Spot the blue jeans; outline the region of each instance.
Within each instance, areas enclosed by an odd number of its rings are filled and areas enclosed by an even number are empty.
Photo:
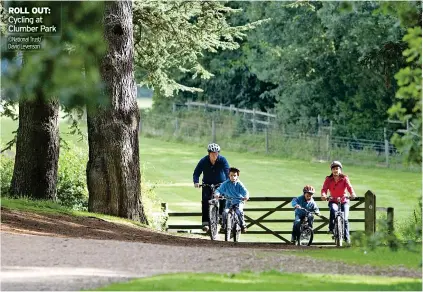
[[[348,222],[349,214],[349,206],[348,202],[341,204],[341,211],[344,212],[344,221],[345,225],[344,226],[344,240],[349,241],[350,237],[349,230],[349,220]],[[333,202],[329,202],[328,204],[330,211],[329,231],[333,231],[335,223],[334,224],[335,217],[335,213],[338,209],[338,204]]]
[[[291,240],[292,241],[296,240],[299,236],[300,234],[300,230],[301,222],[304,218],[306,215],[306,213],[304,212],[298,213],[300,212],[296,212],[295,215],[295,219],[293,225],[292,235]],[[308,217],[308,223],[311,228],[313,227],[314,216],[310,213]]]
[[[237,207],[235,208],[235,212],[238,217],[241,227],[245,226],[243,208],[244,204],[237,204]],[[225,228],[226,228],[225,224],[226,224],[227,217],[228,211],[229,213],[229,208],[225,208],[223,211],[222,218],[222,227]],[[228,205],[225,206],[228,207]]]

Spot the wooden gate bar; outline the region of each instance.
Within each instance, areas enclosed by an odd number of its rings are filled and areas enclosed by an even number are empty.
[[[276,212],[293,212],[294,210],[290,205],[286,206],[292,202],[293,197],[253,197],[248,201],[255,202],[282,202],[276,207],[272,208],[266,207],[248,208],[244,208],[245,214],[245,220],[248,228],[255,225],[262,230],[248,230],[247,234],[270,234],[287,243],[291,242],[282,235],[291,235],[292,231],[291,225],[289,230],[272,230],[263,223],[293,223],[294,218],[290,219],[265,219]],[[350,211],[358,211],[364,213],[364,219],[349,219],[349,222],[364,223],[364,230],[366,234],[371,234],[375,232],[376,226],[376,195],[368,189],[364,197],[360,197],[351,202]],[[166,226],[167,230],[189,230],[191,233],[204,234],[204,232],[191,232],[194,230],[201,230],[202,225],[198,224],[171,224]],[[329,224],[329,216],[321,216],[315,216],[314,234],[327,234],[327,232],[321,230]],[[164,211],[168,217],[201,217],[202,212],[169,212],[166,207]],[[266,212],[257,219],[252,219],[250,212]],[[335,243],[331,242],[313,242],[313,244],[320,245],[332,245]],[[319,208],[321,212],[328,212],[329,208]],[[315,197],[314,201],[322,201],[320,197]],[[350,230],[351,234],[359,230]],[[364,204],[364,207],[360,206]],[[392,218],[388,218],[392,221]]]

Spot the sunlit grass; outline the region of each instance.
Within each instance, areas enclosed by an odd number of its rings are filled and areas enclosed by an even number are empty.
[[[173,291],[177,290],[182,291],[360,291],[384,291],[402,290],[421,291],[422,285],[421,279],[416,279],[392,277],[348,275],[324,274],[310,274],[284,273],[273,271],[271,272],[255,273],[245,272],[237,274],[205,274],[185,273],[171,274],[138,279],[125,283],[117,283],[96,290],[105,291]]]

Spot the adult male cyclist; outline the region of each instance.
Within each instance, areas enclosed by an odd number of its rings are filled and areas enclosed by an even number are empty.
[[[194,187],[197,188],[199,187],[199,178],[202,173],[202,183],[210,185],[212,184],[216,185],[222,183],[229,178],[229,164],[225,157],[219,154],[221,149],[219,145],[215,143],[208,144],[208,155],[201,158],[193,172],[193,179]],[[209,223],[209,206],[208,202],[212,197],[212,192],[210,187],[202,187],[202,229],[207,232],[209,229],[208,225]],[[219,215],[221,219],[222,214],[226,201],[221,199],[219,202]]]

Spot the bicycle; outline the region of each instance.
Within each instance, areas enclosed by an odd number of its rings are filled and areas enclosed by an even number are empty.
[[[234,241],[235,242],[239,242],[240,235],[241,231],[241,223],[237,214],[237,210],[239,210],[239,204],[232,204],[230,208],[226,217],[225,236],[225,241],[229,241],[232,237]]]
[[[201,184],[200,187],[210,187],[211,189],[211,195],[212,199],[209,200],[209,233],[211,240],[216,240],[217,234],[218,234],[219,212],[219,199],[214,198],[215,190],[221,185],[219,184]]]
[[[301,220],[300,227],[299,237],[297,237],[296,242],[298,246],[310,246],[312,243],[314,235],[314,233],[313,229],[309,224],[308,220],[309,214],[317,214],[314,212],[309,211],[306,209],[301,207],[297,209],[304,210],[306,214],[304,218]]]
[[[335,216],[333,233],[333,237],[335,241],[336,246],[341,248],[343,244],[343,240],[345,236],[344,232],[345,228],[345,225],[344,212],[341,211],[341,202],[342,198],[338,196],[337,201],[337,203],[338,207],[336,213],[335,211]],[[329,195],[327,199],[329,202],[332,197],[330,196]]]

